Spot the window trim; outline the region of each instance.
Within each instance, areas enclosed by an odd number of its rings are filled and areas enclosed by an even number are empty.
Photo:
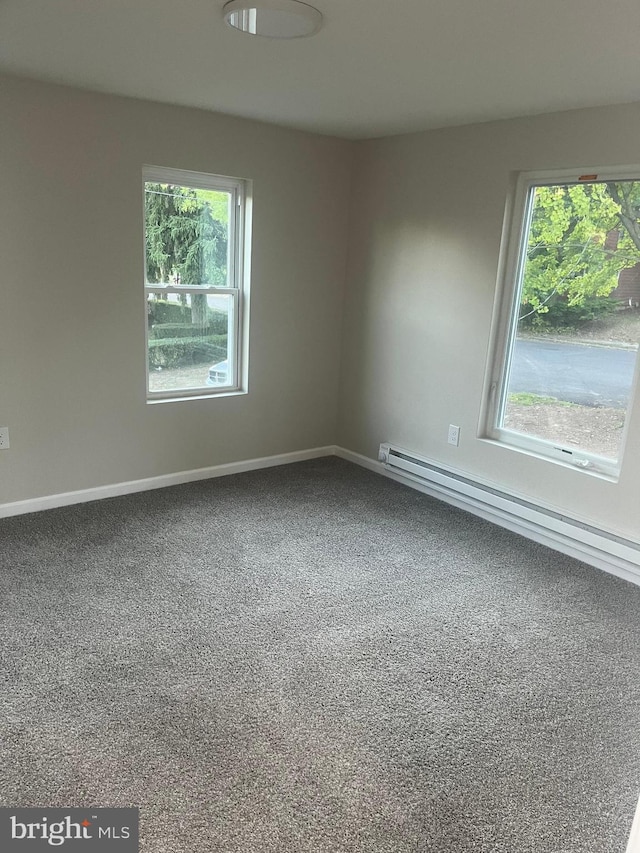
[[[147,403],[153,403],[230,396],[248,393],[248,347],[251,192],[251,181],[244,179],[165,167],[146,165],[142,168],[143,228],[143,260],[145,316],[145,382]],[[229,218],[228,245],[228,282],[233,282],[233,286],[160,285],[147,282],[145,195],[147,182],[166,183],[188,188],[215,190],[231,193],[231,214]],[[233,322],[233,343],[226,356],[233,363],[233,383],[218,388],[204,385],[193,389],[183,388],[152,392],[149,387],[149,328],[146,320],[148,295],[152,293],[176,293],[184,295],[200,294],[230,296],[232,300]]]
[[[632,412],[637,403],[640,368],[640,348],[637,355],[618,458],[614,460],[576,448],[521,433],[499,426],[504,410],[511,357],[516,336],[516,324],[512,321],[519,305],[519,295],[525,260],[525,253],[532,210],[533,188],[559,184],[630,180],[640,181],[640,166],[586,167],[578,169],[548,170],[520,172],[512,175],[506,204],[499,257],[497,283],[478,437],[501,446],[610,480],[617,481],[621,471]]]

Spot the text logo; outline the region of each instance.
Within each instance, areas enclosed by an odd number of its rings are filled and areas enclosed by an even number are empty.
[[[36,853],[47,850],[60,849],[64,851],[88,853],[138,853],[138,827],[139,819],[138,808],[53,809],[49,808],[0,808],[0,850],[7,853]]]

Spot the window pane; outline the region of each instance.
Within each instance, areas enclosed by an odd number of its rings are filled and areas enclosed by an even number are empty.
[[[146,280],[148,284],[229,286],[229,229],[231,202],[231,192],[194,188],[165,183],[145,182],[145,197]]]
[[[620,453],[624,425],[630,402],[640,329],[640,226],[640,181],[619,181],[533,187],[520,274],[516,317],[512,320],[513,336],[498,426],[556,443],[566,451],[581,451],[616,460]]]
[[[231,295],[195,294],[149,294],[147,303],[148,317],[148,342],[149,392],[165,392],[234,387],[234,299]]]

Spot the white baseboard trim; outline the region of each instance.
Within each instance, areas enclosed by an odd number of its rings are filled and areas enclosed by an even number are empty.
[[[613,543],[611,537],[603,530],[600,535],[592,535],[589,542],[580,541],[581,532],[577,528],[575,537],[570,534],[557,531],[498,508],[492,507],[481,501],[434,483],[429,483],[412,475],[389,470],[380,462],[336,446],[336,455],[370,470],[375,471],[395,481],[469,512],[539,543],[640,586],[640,549],[630,546],[625,548],[618,543]],[[613,549],[624,551],[627,555],[612,553]]]
[[[378,473],[384,474],[386,473],[383,465],[378,461],[342,447],[336,446],[334,449],[334,454],[338,457]]]
[[[298,462],[326,456],[335,455],[336,448],[332,445],[322,447],[235,462],[130,481],[13,502],[0,504],[0,518],[8,517],[107,498],[151,490],[239,473]]]

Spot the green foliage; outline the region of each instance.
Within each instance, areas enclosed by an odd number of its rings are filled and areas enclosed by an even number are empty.
[[[584,296],[581,301],[571,304],[566,296],[560,296],[553,294],[545,306],[548,310],[544,312],[526,311],[526,316],[521,319],[519,325],[521,329],[557,330],[568,329],[577,329],[595,320],[603,319],[616,313],[619,308],[619,302],[607,296]]]
[[[151,334],[153,339],[190,338],[194,338],[194,326],[190,323],[174,323],[154,324],[151,329]]]
[[[189,334],[193,335],[195,331],[204,334],[227,334],[228,328],[228,316],[226,312],[208,307],[205,300],[204,314],[198,323],[194,323],[192,308],[177,302],[153,298],[148,300],[148,323],[153,337],[162,337],[181,336],[180,332],[174,335],[161,332],[162,327],[179,326],[189,330],[185,335]]]
[[[193,323],[192,308],[177,302],[160,299],[150,299],[148,303],[149,321],[149,369],[164,369],[181,367],[208,362],[212,364],[227,357],[228,318],[225,312],[207,307],[203,323]]]
[[[213,334],[227,334],[228,330],[228,316],[226,312],[215,310],[209,310],[207,316],[207,326]]]
[[[555,326],[578,324],[608,311],[606,299],[616,286],[619,271],[640,261],[640,249],[633,233],[634,223],[627,214],[632,210],[638,226],[637,212],[640,201],[640,183],[627,181],[618,184],[596,183],[589,184],[542,186],[536,187],[529,233],[519,315],[522,324],[532,326],[548,325]],[[607,235],[615,230],[620,234],[615,249],[607,244]]]
[[[151,326],[151,339],[157,339],[180,338],[196,338],[205,337],[213,335],[227,335],[227,316],[221,312],[215,312],[206,326],[194,326],[192,322],[180,323],[156,323]]]
[[[147,283],[173,283],[177,278],[181,284],[200,284],[225,286],[227,278],[227,224],[214,216],[214,207],[218,216],[227,215],[221,199],[227,198],[225,193],[194,189],[168,184],[147,182],[145,193]]]
[[[193,190],[195,196],[203,202],[209,205],[212,214],[215,219],[227,227],[229,216],[229,205],[230,199],[228,193],[216,190],[207,190],[198,188]]]
[[[191,311],[188,306],[162,299],[148,299],[148,312],[149,326],[151,327],[156,324],[177,323],[191,323]]]
[[[196,338],[177,337],[169,338],[153,338],[148,341],[149,363],[149,369],[163,369],[183,367],[203,363],[214,363],[227,357],[227,335],[209,335]]]
[[[554,397],[537,395],[529,392],[520,392],[507,395],[509,404],[524,406],[545,405],[556,405],[566,407],[574,406],[575,404],[566,401],[562,401]]]

